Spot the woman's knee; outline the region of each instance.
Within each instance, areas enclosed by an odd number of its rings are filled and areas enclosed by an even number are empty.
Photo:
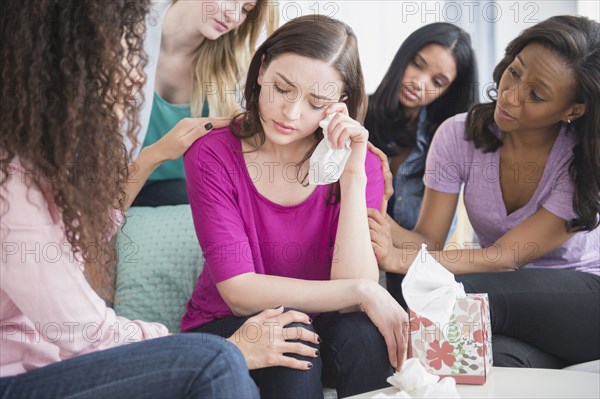
[[[537,368],[544,368],[559,369],[568,365],[565,362],[537,348],[519,340],[505,336],[497,335],[493,337],[493,343],[492,347],[493,351],[494,366],[499,367],[514,367]]]
[[[353,312],[351,313],[341,314],[326,321],[328,326],[324,327],[329,330],[326,334],[329,342],[338,350],[358,352],[362,352],[366,357],[373,353],[386,352],[385,340],[377,328],[364,312]],[[357,351],[356,348],[362,348]]]
[[[216,335],[196,333],[189,334],[179,334],[170,338],[181,341],[180,351],[177,356],[182,359],[181,362],[185,362],[187,366],[191,365],[202,372],[207,372],[226,380],[235,381],[246,381],[249,377],[248,368],[244,357],[240,350],[232,343],[225,339]]]
[[[294,322],[281,327],[285,328],[284,329],[284,338],[289,342],[298,342],[312,347],[318,349],[320,345],[304,340],[307,338],[303,336],[306,334],[318,333],[314,325],[312,324],[306,324],[298,322]],[[294,309],[286,309],[285,312],[286,312]]]
[[[285,367],[272,367],[256,370],[251,373],[253,377],[260,387],[261,397],[317,397],[322,396],[321,381],[322,363],[320,357],[312,357],[304,356],[293,353],[286,353],[285,355],[301,361],[308,361],[313,366],[308,370],[301,370]],[[294,322],[286,325],[272,326],[279,328],[283,328],[283,334],[287,343],[296,343],[313,347],[318,350],[320,345],[305,340],[304,334],[312,334],[316,332],[315,327],[311,324],[307,324]]]
[[[244,357],[240,350],[236,346],[225,339],[222,338],[223,344],[219,346],[219,352],[218,356],[222,358],[235,369],[242,370],[246,373],[247,371],[247,365]]]
[[[205,361],[208,359],[222,358],[232,365],[243,370],[247,370],[244,358],[242,354],[237,347],[225,339],[216,335],[200,333],[190,333],[188,334],[177,334],[167,338],[165,341],[169,344],[164,347],[166,351],[171,353],[183,362],[197,365],[199,361]]]
[[[258,392],[255,384],[251,379],[244,356],[236,346],[224,338],[209,334],[191,333],[193,334],[181,334],[172,338],[179,339],[183,342],[182,347],[190,348],[187,354],[180,354],[183,358],[188,358],[189,363],[194,364],[196,376],[193,380],[194,386],[189,389],[199,392],[198,398],[207,396],[229,398],[258,398]]]

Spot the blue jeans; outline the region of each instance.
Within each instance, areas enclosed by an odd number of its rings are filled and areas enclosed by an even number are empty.
[[[320,351],[319,357],[313,358],[294,355],[289,355],[301,360],[312,362],[313,366],[310,370],[299,370],[283,367],[273,367],[252,371],[251,375],[259,386],[261,398],[323,398],[322,386],[335,387],[340,398],[390,386],[385,380],[394,372],[390,365],[385,342],[378,330],[364,313],[357,312],[342,314],[335,312],[318,315],[310,326],[294,322],[288,326],[299,326],[318,333],[322,341],[319,345],[309,344]],[[228,337],[249,318],[230,316],[207,324],[197,330]]]
[[[236,347],[223,339],[206,334],[180,334],[173,336],[149,340],[79,356],[30,371],[16,376],[0,378],[0,398],[182,398],[258,398],[258,390],[250,377],[243,357]]]

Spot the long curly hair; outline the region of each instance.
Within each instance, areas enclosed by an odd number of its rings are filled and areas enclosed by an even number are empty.
[[[19,0],[4,2],[0,16],[0,69],[3,93],[0,105],[0,185],[6,184],[10,174],[10,165],[16,158],[28,168],[29,186],[36,185],[42,192],[49,182],[51,194],[49,199],[61,214],[66,237],[74,254],[85,262],[87,278],[94,289],[105,298],[112,298],[112,287],[114,251],[108,240],[114,229],[113,209],[121,204],[125,195],[121,185],[127,179],[130,156],[124,149],[124,138],[136,144],[138,106],[132,106],[126,101],[134,88],[130,77],[140,72],[146,60],[143,48],[144,18],[149,5],[149,0]]]
[[[567,229],[572,232],[581,231],[591,231],[600,224],[598,217],[600,210],[600,119],[600,24],[585,17],[567,16],[554,16],[525,30],[507,45],[504,57],[494,69],[493,78],[497,88],[504,72],[524,47],[532,43],[538,43],[550,49],[570,67],[575,78],[575,85],[572,89],[573,102],[586,105],[586,113],[572,122],[578,142],[574,147],[569,170],[574,186],[573,207],[578,217],[567,222]],[[466,124],[465,139],[472,141],[476,148],[481,148],[485,152],[494,152],[501,146],[502,142],[488,127],[494,123],[494,114],[497,92],[495,87],[489,89],[487,94],[493,102],[474,106],[468,113]]]

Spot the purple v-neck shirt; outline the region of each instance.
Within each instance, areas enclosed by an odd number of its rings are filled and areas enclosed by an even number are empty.
[[[480,149],[475,148],[473,142],[464,139],[466,112],[448,119],[440,126],[433,139],[427,160],[424,181],[426,186],[437,191],[457,194],[464,183],[464,202],[471,223],[479,239],[481,247],[488,247],[509,231],[526,220],[542,207],[566,221],[576,217],[572,204],[574,186],[569,174],[569,168],[573,147],[576,143],[575,134],[566,124],[562,126],[547,160],[542,177],[530,201],[524,206],[507,215],[502,195],[499,178],[499,151],[485,153]],[[523,267],[543,267],[576,270],[600,275],[600,227],[590,232],[579,232],[559,247]],[[490,128],[500,138],[501,131],[494,125]],[[535,247],[531,245],[526,250],[535,252]],[[529,178],[525,173],[520,179]],[[531,163],[530,168],[535,168],[535,164]],[[490,253],[491,258],[497,255]]]
[[[228,128],[214,130],[196,142],[185,155],[184,164],[187,186],[196,232],[205,260],[204,267],[188,304],[181,325],[183,331],[190,331],[213,320],[232,315],[231,311],[218,292],[215,284],[245,273],[272,275],[309,280],[329,280],[332,260],[335,255],[334,247],[341,205],[328,205],[329,185],[318,186],[310,196],[300,203],[292,206],[283,206],[271,201],[259,193],[253,181],[272,178],[269,168],[245,162],[240,140],[232,134]],[[374,154],[367,152],[365,167],[367,177],[366,200],[368,207],[379,209],[383,198],[384,184],[380,161]],[[287,168],[287,178],[296,179],[294,167]]]

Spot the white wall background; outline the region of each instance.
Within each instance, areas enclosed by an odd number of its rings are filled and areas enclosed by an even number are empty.
[[[508,42],[515,37],[524,29],[551,16],[560,14],[583,15],[598,20],[600,19],[600,2],[595,0],[545,0],[457,1],[448,0],[432,1],[367,0],[313,1],[278,1],[281,24],[297,16],[317,13],[331,16],[347,23],[353,28],[358,38],[368,93],[374,92],[401,43],[411,32],[425,24],[436,22],[449,22],[461,26],[471,34],[479,65],[481,95],[486,85],[492,82],[491,74],[494,66],[499,61]]]

